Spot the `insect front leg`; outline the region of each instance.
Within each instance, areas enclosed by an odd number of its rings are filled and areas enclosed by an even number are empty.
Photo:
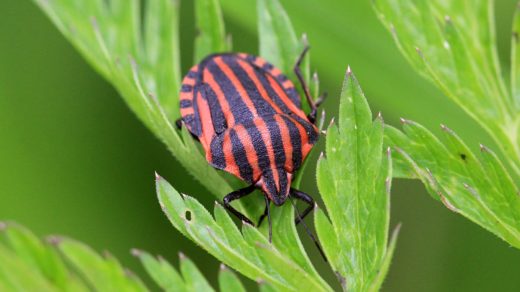
[[[307,194],[295,189],[291,188],[290,193],[291,197],[301,200],[309,204],[302,214],[299,213],[297,208],[295,202],[291,200],[291,202],[297,213],[297,217],[295,220],[295,224],[302,222],[305,230],[316,246],[321,255],[326,262],[328,261],[322,248],[319,242],[309,229],[303,220],[314,208],[314,199]]]
[[[324,100],[328,94],[325,93],[319,97],[315,102],[310,93],[309,88],[304,79],[300,67],[306,54],[310,48],[307,44],[304,49],[300,55],[294,67],[294,72],[298,79],[303,89],[306,99],[308,103],[311,108],[311,112],[309,113],[307,117],[313,124],[316,122],[317,110],[319,106]]]
[[[233,207],[229,204],[233,201],[241,198],[250,194],[255,190],[255,186],[251,184],[251,186],[246,187],[230,193],[223,198],[223,203],[225,208],[232,213],[238,218],[243,221],[246,222],[254,227],[254,223],[248,218]]]

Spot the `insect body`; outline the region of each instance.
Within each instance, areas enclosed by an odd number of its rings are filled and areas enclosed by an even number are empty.
[[[300,166],[318,138],[318,130],[314,124],[317,106],[311,98],[300,72],[299,66],[307,48],[300,57],[295,67],[295,71],[303,87],[312,110],[308,117],[301,108],[301,100],[292,82],[275,67],[261,58],[246,54],[220,54],[210,55],[190,70],[183,80],[180,96],[180,109],[183,122],[191,134],[200,141],[205,151],[207,161],[216,168],[230,173],[247,182],[249,186],[228,194],[223,201],[225,207],[242,220],[254,225],[250,220],[231,206],[230,202],[249,194],[258,188],[265,194],[266,208],[264,213],[260,218],[258,224],[267,216],[269,221],[271,239],[271,227],[269,207],[271,201],[280,207],[290,196],[304,201],[310,205],[297,220],[298,222],[313,209],[314,201],[310,196],[290,187],[294,173]]]

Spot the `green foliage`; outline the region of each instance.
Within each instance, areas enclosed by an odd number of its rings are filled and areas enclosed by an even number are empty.
[[[143,291],[147,289],[140,280],[130,272],[122,267],[115,259],[107,254],[103,258],[87,246],[71,239],[56,237],[50,237],[44,243],[28,230],[14,223],[5,223],[1,222],[0,245],[0,290],[5,291]]]
[[[448,127],[442,126],[446,142],[442,143],[427,130],[415,123],[404,120],[404,133],[390,127],[387,132],[387,144],[394,147],[399,156],[396,160],[400,168],[400,175],[418,178],[422,180],[433,197],[442,201],[450,209],[461,214],[492,232],[513,246],[520,248],[520,217],[519,212],[520,202],[518,181],[520,177],[520,107],[518,101],[518,38],[519,18],[515,17],[512,48],[511,90],[506,87],[507,82],[502,75],[496,50],[493,5],[492,0],[466,1],[412,1],[376,0],[375,6],[383,23],[388,27],[401,51],[418,72],[430,80],[480,124],[490,134],[506,159],[510,171],[488,147],[481,146],[480,156],[475,155]]]
[[[349,69],[346,76],[341,96],[338,125],[332,124],[327,128],[326,155],[319,160],[317,171],[318,186],[329,214],[330,222],[322,210],[317,209],[315,220],[317,232],[326,254],[333,268],[343,285],[347,285],[350,291],[378,291],[388,268],[384,263],[391,260],[397,233],[393,236],[390,249],[387,249],[389,220],[389,200],[392,171],[390,150],[383,156],[383,121],[380,115],[373,121],[371,112],[359,84]]]
[[[283,233],[292,233],[288,230],[273,225],[273,235],[274,243],[270,244],[264,234],[252,226],[244,223],[240,231],[233,222],[228,213],[220,204],[216,203],[214,209],[214,217],[195,199],[186,195],[181,195],[167,182],[162,177],[157,177],[157,192],[161,207],[174,227],[187,237],[195,242],[223,263],[253,280],[262,280],[268,283],[278,290],[288,290],[311,289],[315,291],[330,291],[331,289],[320,277],[305,254],[299,254],[297,246],[301,244],[296,234],[282,239]],[[282,242],[286,242],[287,238],[294,238],[298,240],[297,245],[289,247],[283,246],[288,249],[279,249],[277,238]],[[283,208],[292,208],[287,203]],[[275,217],[272,222],[276,222]]]
[[[245,288],[240,281],[234,272],[229,269],[224,265],[221,265],[220,271],[219,274],[219,287],[221,291],[245,292],[246,292]]]
[[[17,224],[0,222],[0,291],[150,291],[139,278],[126,268],[122,267],[116,259],[106,252],[101,256],[85,244],[67,238],[52,236],[45,241],[40,240],[32,232]],[[144,251],[135,249],[131,252],[139,258],[145,269],[154,282],[164,291],[196,292],[201,291],[215,291],[192,261],[181,253],[179,271],[161,257],[156,258]],[[244,287],[236,275],[222,264],[219,275],[219,283],[220,291],[245,291]],[[272,289],[267,283],[261,283],[261,289]]]
[[[327,130],[327,158],[321,158],[318,165],[318,183],[330,220],[322,209],[316,208],[315,213],[316,230],[325,253],[345,290],[354,291],[379,290],[387,272],[396,243],[398,227],[394,233],[388,248],[389,198],[392,170],[390,152],[383,156],[383,122],[381,117],[371,121],[371,112],[359,86],[350,71],[346,78],[340,103],[339,126],[332,124]],[[220,204],[216,203],[213,216],[194,198],[179,193],[161,177],[157,176],[157,192],[161,207],[174,227],[219,260],[251,279],[270,285],[264,289],[295,291],[305,289],[315,291],[328,291],[332,290],[316,271],[302,247],[293,221],[294,215],[292,206],[288,204],[278,208],[273,208],[273,244],[269,243],[264,233],[244,222],[240,231],[234,223],[228,213]]]
[[[198,34],[195,40],[195,57],[194,64],[198,63],[205,57],[212,54],[231,50],[231,44],[225,41],[225,30],[220,6],[218,0],[198,0],[193,2],[195,3],[196,21]]]
[[[440,199],[450,210],[459,213],[503,239],[516,248],[520,248],[520,198],[517,186],[493,151],[482,145],[478,155],[474,154],[455,133],[443,125],[443,143],[425,128],[411,121],[403,120],[403,132],[391,127],[387,127],[386,144],[391,145],[395,148],[399,158],[407,164],[424,183],[432,196],[436,199]]]
[[[506,82],[502,75],[496,49],[493,4],[493,0],[463,1],[417,1],[375,0],[375,6],[384,24],[388,27],[400,49],[416,70],[439,87],[443,92],[461,107],[487,131],[508,158],[510,165],[516,173],[520,176],[520,109],[516,91],[517,66],[512,66],[512,90],[507,89]],[[516,36],[513,42],[513,56],[516,56]]]
[[[178,35],[178,1],[150,1],[143,7],[138,0],[85,1],[41,0],[37,2],[61,31],[105,78],[113,84],[133,111],[167,146],[175,157],[206,187],[219,198],[233,189],[227,181],[209,166],[186,130],[177,131],[172,122],[179,117],[178,98],[180,71]],[[316,212],[317,232],[334,269],[343,284],[347,281],[350,291],[379,290],[386,274],[395,244],[395,235],[388,249],[389,193],[392,167],[389,157],[382,155],[383,125],[381,118],[372,123],[370,111],[358,85],[349,74],[341,99],[340,126],[330,125],[327,141],[327,158],[320,161],[318,179],[330,220],[322,209]],[[294,209],[289,203],[272,211],[273,243],[266,239],[266,227],[259,229],[244,223],[240,231],[222,206],[216,203],[213,216],[194,198],[180,194],[162,178],[157,176],[157,193],[162,208],[176,229],[228,266],[259,283],[262,291],[294,291],[298,290],[329,291],[333,290],[317,272],[303,248],[294,223]],[[260,55],[278,66],[294,80],[293,67],[304,46],[298,40],[288,17],[278,1],[257,0],[260,37]],[[113,257],[102,258],[88,248],[72,241],[60,240],[59,248],[81,277],[91,281],[93,285],[110,285],[112,279],[125,284],[126,275]],[[163,290],[206,291],[213,290],[192,262],[181,255],[180,273],[163,259],[157,259],[144,252],[135,250],[134,254],[139,257],[147,271]],[[231,45],[226,39],[219,3],[215,0],[198,0],[195,5],[198,34],[195,45],[195,61],[199,61],[207,54],[230,49]],[[221,289],[244,289],[236,277],[228,269],[222,269],[219,277]],[[303,65],[304,78],[309,81],[309,67],[307,59]],[[318,93],[318,79],[313,77],[311,92]],[[252,208],[247,208],[249,215],[257,215]],[[298,186],[300,178],[296,178],[293,186]],[[368,148],[356,147],[368,143]]]
[[[96,70],[114,86],[128,105],[150,130],[163,141],[176,159],[203,185],[218,198],[232,191],[233,187],[214,169],[207,162],[192,138],[185,129],[178,131],[173,123],[180,115],[178,97],[181,79],[179,49],[178,0],[164,0],[150,1],[142,7],[139,0],[123,1],[125,0],[95,1],[73,0],[35,0],[62,33],[79,51]],[[200,34],[196,41],[196,59],[200,59],[205,53],[225,50],[230,47],[224,38],[225,34],[218,0],[197,0],[197,24]]]

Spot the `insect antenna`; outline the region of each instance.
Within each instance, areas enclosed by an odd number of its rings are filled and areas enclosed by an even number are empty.
[[[321,246],[316,238],[312,233],[301,216],[299,211],[295,203],[291,197],[289,197],[290,200],[295,210],[300,222],[302,223],[306,232],[312,240],[316,246],[318,250],[325,262],[328,262],[327,258]]]

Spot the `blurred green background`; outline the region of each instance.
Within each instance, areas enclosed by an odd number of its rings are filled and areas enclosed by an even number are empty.
[[[109,250],[131,269],[141,271],[138,262],[128,254],[131,247],[139,247],[177,262],[177,253],[181,250],[194,260],[213,281],[216,277],[219,263],[174,230],[161,212],[155,197],[153,173],[156,169],[179,190],[197,197],[211,208],[213,199],[192,177],[188,176],[162,145],[132,114],[111,86],[93,71],[30,0],[3,0],[0,5],[0,138],[0,219],[16,220],[43,236],[49,234],[64,234],[88,243],[98,250]],[[329,117],[334,114],[345,69],[350,64],[363,87],[374,112],[381,111],[387,123],[398,125],[398,117],[413,119],[436,131],[442,122],[454,129],[476,150],[479,142],[494,146],[479,127],[435,88],[415,74],[396,49],[389,35],[378,21],[368,1],[343,0],[282,0],[298,32],[307,32],[312,46],[312,67],[319,72],[322,88],[331,94],[325,105]],[[446,209],[443,205],[430,198],[418,182],[397,180],[394,184],[392,195],[392,226],[402,221],[403,225],[392,267],[384,287],[387,291],[520,291],[520,253],[483,229]],[[233,36],[235,51],[257,53],[255,2],[251,0],[221,0],[228,30]],[[516,0],[500,0],[495,4],[500,55],[504,70],[508,69],[510,27]],[[194,30],[192,1],[182,1],[181,43],[184,73],[191,66]],[[304,191],[317,194],[312,171],[309,167]],[[318,264],[324,267],[319,258],[315,257]],[[316,159],[317,150],[310,159]]]

